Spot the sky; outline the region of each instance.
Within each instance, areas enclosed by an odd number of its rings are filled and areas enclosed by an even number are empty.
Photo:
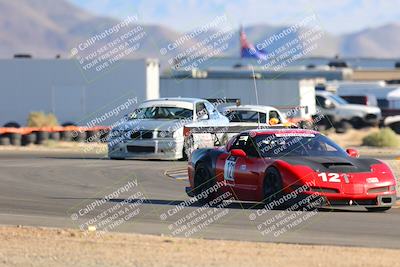
[[[315,13],[324,29],[333,34],[340,34],[353,32],[390,23],[400,23],[400,0],[336,0],[332,1],[326,0],[201,0],[68,0],[71,2],[93,13],[122,19],[134,14],[138,16],[140,22],[148,24],[157,24],[166,26],[179,31],[186,31],[196,28],[218,16],[226,14],[230,24],[238,26],[242,24],[248,26],[256,24],[289,25],[310,14]]]

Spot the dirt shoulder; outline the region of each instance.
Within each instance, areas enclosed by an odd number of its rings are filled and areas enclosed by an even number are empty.
[[[87,236],[77,230],[3,226],[0,230],[0,266],[245,266],[385,266],[399,266],[400,255],[399,250],[349,247],[315,246],[229,241],[174,238],[168,237],[132,234],[113,233],[97,238],[93,232]]]

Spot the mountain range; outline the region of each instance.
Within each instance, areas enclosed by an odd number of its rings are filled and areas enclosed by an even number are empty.
[[[65,0],[20,0],[16,1],[0,0],[0,58],[9,58],[18,53],[27,53],[39,58],[54,58],[57,54],[63,57],[69,57],[71,48],[94,35],[119,23],[116,19],[94,15],[77,7]],[[393,23],[374,28],[370,28],[354,33],[337,36],[325,33],[318,46],[309,56],[315,56],[332,57],[338,54],[343,57],[361,57],[394,58],[400,57],[400,24]],[[164,56],[160,55],[160,49],[179,39],[184,34],[166,26],[154,25],[141,25],[147,36],[141,42],[140,49],[133,54],[134,57],[156,57],[165,61],[169,55]],[[271,34],[281,32],[286,26],[254,25],[244,28],[250,42],[256,43],[261,41]],[[239,30],[236,29],[223,55],[239,57]],[[186,41],[171,53],[176,55],[195,45],[201,36]],[[108,43],[109,39],[105,39],[95,43],[100,47]]]

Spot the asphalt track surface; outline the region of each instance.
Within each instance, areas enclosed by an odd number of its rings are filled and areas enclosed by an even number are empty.
[[[125,210],[125,214],[133,214],[129,219],[109,230],[116,231],[148,234],[186,236],[215,239],[314,244],[341,245],[371,247],[400,248],[400,208],[394,208],[384,213],[369,213],[360,208],[329,210],[320,210],[316,212],[305,211],[301,213],[274,210],[250,220],[249,217],[254,216],[261,207],[250,203],[239,204],[234,202],[225,208],[211,209],[210,217],[214,217],[214,222],[204,225],[194,234],[192,229],[196,226],[192,217],[189,221],[193,223],[186,231],[178,231],[183,224],[181,219],[204,214],[197,205],[181,208],[176,214],[169,216],[180,203],[189,200],[184,191],[187,181],[174,179],[165,175],[164,171],[185,167],[185,162],[145,161],[134,160],[116,161],[103,159],[99,156],[81,153],[51,152],[20,152],[0,151],[0,224],[79,228],[80,225],[93,224],[88,221],[101,213],[111,215],[112,206],[137,203],[132,212]],[[290,230],[287,225],[281,225],[286,231],[280,233],[276,230],[262,234],[258,228],[261,223],[269,220],[269,227],[286,219],[293,219]],[[86,214],[81,211],[110,193],[118,191],[118,195],[97,206]],[[133,186],[126,193],[117,190],[129,184]],[[294,220],[301,219],[300,223],[294,224]],[[141,199],[144,203],[138,204],[137,199]]]

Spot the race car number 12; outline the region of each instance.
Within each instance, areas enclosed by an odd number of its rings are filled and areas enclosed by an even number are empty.
[[[225,163],[224,170],[224,179],[228,181],[234,181],[234,172],[236,163],[236,159],[234,157],[233,159],[229,158],[228,158]]]
[[[322,181],[325,182],[339,183],[341,182],[340,177],[341,176],[337,173],[319,173],[318,176],[321,177]]]

